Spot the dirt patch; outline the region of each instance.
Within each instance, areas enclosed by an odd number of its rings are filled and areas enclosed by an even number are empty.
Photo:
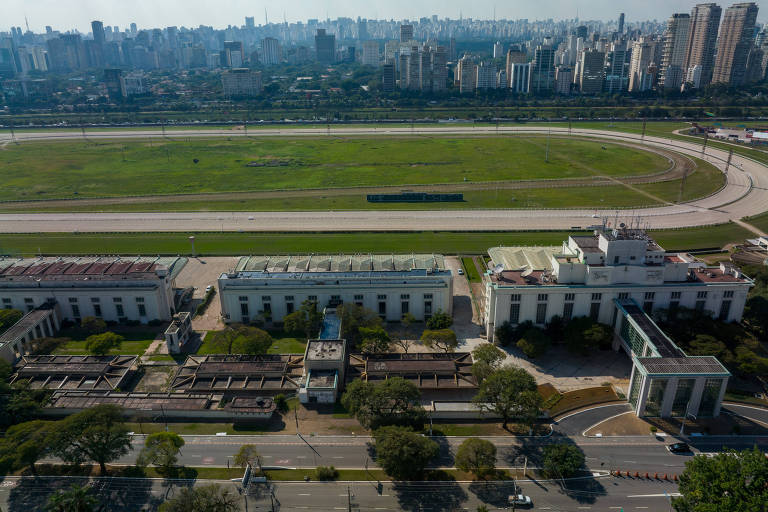
[[[135,386],[134,391],[143,392],[163,392],[167,391],[171,380],[176,370],[176,366],[143,366],[144,374]]]

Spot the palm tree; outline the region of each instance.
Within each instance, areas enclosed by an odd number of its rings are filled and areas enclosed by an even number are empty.
[[[46,506],[47,512],[93,512],[94,508],[98,501],[95,497],[91,495],[91,488],[88,486],[80,486],[75,484],[66,490],[58,490],[55,494],[51,495]]]

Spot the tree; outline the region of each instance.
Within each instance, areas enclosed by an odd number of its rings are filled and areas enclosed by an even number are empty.
[[[493,372],[499,368],[502,362],[506,357],[506,353],[501,350],[494,345],[489,343],[483,343],[472,351],[473,361],[472,372],[476,379],[480,382]]]
[[[574,318],[567,324],[564,330],[564,337],[568,350],[574,353],[581,354],[587,354],[595,347],[587,347],[584,337],[584,333],[593,326],[594,322],[590,317],[583,316]]]
[[[473,400],[481,410],[493,412],[502,417],[505,429],[511,417],[520,416],[530,417],[534,413],[539,411],[523,410],[527,407],[532,407],[532,396],[522,394],[526,392],[538,393],[535,379],[523,368],[511,367],[503,367],[489,375],[480,385],[478,392]]]
[[[551,339],[540,329],[536,328],[532,328],[524,333],[523,337],[518,340],[516,344],[525,354],[527,357],[534,358],[540,357],[548,351],[551,344]]]
[[[2,309],[0,312],[0,333],[4,332],[13,325],[20,320],[23,314],[20,310],[12,309]]]
[[[341,305],[337,309],[337,315],[341,320],[342,337],[349,343],[356,347],[360,345],[362,338],[359,328],[380,328],[383,322],[376,312],[367,308],[351,303]]]
[[[449,328],[453,324],[453,320],[451,316],[441,310],[439,310],[427,320],[426,325],[428,329],[433,330],[440,330]]]
[[[141,451],[137,459],[137,464],[141,466],[146,466],[152,464],[159,466],[162,473],[166,474],[170,471],[171,467],[176,465],[181,448],[185,443],[184,438],[173,432],[157,432],[147,436],[145,440],[144,447]]]
[[[107,331],[107,325],[105,321],[101,318],[96,317],[92,316],[87,316],[82,319],[81,323],[81,327],[86,331],[93,334],[98,334],[103,333]]]
[[[583,333],[584,348],[589,354],[597,350],[606,350],[610,349],[613,339],[613,331],[609,326],[595,322],[593,325],[586,329]]]
[[[412,480],[420,476],[426,466],[438,453],[438,445],[433,440],[415,433],[409,428],[398,426],[385,426],[374,431],[374,438],[377,464],[382,467],[386,474],[397,480]]]
[[[92,512],[98,501],[91,493],[91,487],[74,484],[67,490],[59,490],[49,497],[46,507],[46,511],[51,512]]]
[[[489,441],[477,438],[469,438],[462,442],[457,451],[455,459],[455,466],[463,471],[473,473],[476,477],[481,478],[491,474],[495,471],[496,456],[497,451],[495,445]]]
[[[114,348],[118,348],[124,339],[123,336],[121,336],[112,332],[107,332],[99,334],[95,334],[88,337],[85,342],[85,347],[88,352],[95,355],[104,355]]]
[[[210,484],[210,485],[190,487],[182,487],[176,496],[160,505],[159,512],[235,512],[240,510],[238,496],[217,484]]]
[[[49,441],[53,454],[69,463],[79,464],[87,460],[93,461],[99,464],[102,475],[106,474],[106,464],[128,453],[131,448],[131,439],[128,434],[128,430],[122,421],[122,409],[116,405],[108,404],[102,404],[72,415],[61,421]]]
[[[456,351],[454,350],[458,345],[458,340],[454,331],[450,329],[442,329],[438,330],[425,330],[421,337],[421,342],[427,347],[431,349],[440,349],[447,353]]]
[[[284,393],[280,393],[275,395],[273,399],[277,409],[281,413],[285,413],[289,411],[289,405],[286,397]]]
[[[260,455],[255,445],[251,444],[243,444],[234,457],[234,463],[239,467],[244,468],[248,466],[261,466]]]
[[[712,457],[694,457],[686,462],[686,467],[680,477],[679,490],[682,496],[673,500],[673,505],[678,512],[707,512],[724,511],[757,512],[764,511],[768,498],[768,459],[756,446],[751,449],[741,451],[727,450]]]
[[[563,443],[545,445],[542,451],[542,470],[545,475],[551,478],[567,478],[573,476],[577,471],[583,467],[585,460],[584,454],[580,448],[575,445]]]
[[[316,337],[320,329],[322,322],[322,315],[318,310],[316,301],[305,300],[297,311],[284,316],[283,321],[283,329],[287,332],[297,336],[303,336],[308,339]]]
[[[391,340],[387,332],[382,327],[372,328],[360,327],[359,331],[362,339],[360,348],[362,353],[368,354],[388,352]]]
[[[46,455],[48,451],[48,446],[46,442],[47,437],[53,423],[49,421],[35,420],[11,426],[8,430],[0,443],[0,458],[7,462],[13,470],[17,470],[29,466],[31,474],[36,475],[35,463]]]
[[[506,321],[495,328],[494,337],[495,343],[501,346],[508,346],[514,341],[515,329],[513,325],[510,322]]]
[[[375,384],[361,380],[355,380],[348,384],[341,401],[345,408],[351,412],[365,428],[376,428],[387,425],[396,425],[423,426],[425,413],[420,403],[421,394],[418,388],[412,383],[400,377],[392,377],[380,383]]]
[[[0,424],[8,425],[31,420],[37,416],[52,394],[52,390],[42,389],[32,389],[29,385],[29,380],[21,380],[13,384],[8,394],[0,398],[1,402],[6,414],[0,416]]]
[[[220,331],[214,332],[211,342],[216,351],[225,354],[241,353],[244,354],[265,354],[272,342],[272,338],[267,332],[252,326],[248,326],[241,324],[231,324]]]

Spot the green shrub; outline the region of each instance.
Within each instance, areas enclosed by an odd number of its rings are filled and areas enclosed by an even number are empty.
[[[335,480],[339,475],[338,469],[337,471],[334,466],[318,466],[315,471],[315,477],[317,480],[326,481]]]

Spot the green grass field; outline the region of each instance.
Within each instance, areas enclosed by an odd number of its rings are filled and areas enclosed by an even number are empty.
[[[155,331],[144,328],[111,328],[112,332],[119,334],[125,338],[119,347],[111,349],[107,354],[114,355],[142,355],[147,349],[155,338],[159,331]],[[89,335],[80,329],[74,328],[69,328],[61,331],[57,334],[56,338],[70,338],[70,341],[58,346],[54,352],[56,354],[78,355],[87,354],[88,352],[85,347],[86,339]]]
[[[306,346],[306,340],[299,338],[292,337],[281,331],[269,330],[268,331],[273,338],[273,342],[266,353],[271,354],[303,354]],[[206,334],[201,345],[196,353],[201,355],[210,354],[220,354],[221,350],[216,347],[211,341],[215,331],[209,331]]]
[[[471,137],[456,138],[415,136],[407,138],[340,138],[197,139],[173,142],[59,142],[25,143],[7,146],[0,161],[0,200],[103,197],[157,194],[174,194],[292,189],[339,188],[358,186],[405,185],[587,177],[602,175],[619,177],[660,172],[670,166],[663,156],[614,144],[553,137],[550,142],[549,161],[545,162],[546,138],[529,136]]]
[[[485,254],[489,247],[503,245],[507,246],[560,245],[572,231],[490,232],[428,232],[296,233],[195,233],[197,255],[289,254],[316,253],[389,253],[434,252],[448,254]],[[0,254],[19,256],[45,255],[140,254],[190,254],[189,233],[144,233],[138,234],[110,233],[78,234],[45,233],[41,234],[0,234]],[[733,223],[714,226],[679,229],[657,230],[651,232],[657,241],[668,250],[682,250],[721,247],[728,243],[742,241],[754,234]]]

